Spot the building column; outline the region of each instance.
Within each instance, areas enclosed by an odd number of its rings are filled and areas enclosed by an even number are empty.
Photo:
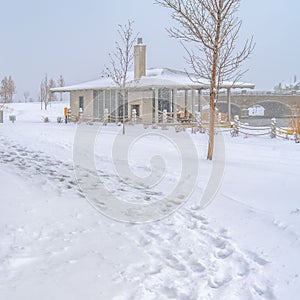
[[[118,123],[118,119],[119,105],[118,106],[119,100],[119,90],[116,90],[115,95],[115,122]]]
[[[188,117],[187,105],[188,99],[188,90],[184,90],[184,116],[186,120]]]
[[[202,118],[202,114],[201,101],[202,93],[202,89],[199,89],[198,92],[198,109],[197,109],[201,116]]]
[[[172,92],[172,106],[173,118],[173,122],[176,123],[177,123],[177,100],[176,102],[177,94],[177,89],[173,89]]]
[[[154,93],[155,103],[155,123],[158,124],[158,89],[155,89]]]
[[[192,115],[192,121],[196,120],[195,119],[195,91],[196,90],[192,89],[192,107],[191,111]]]
[[[228,121],[230,124],[231,120],[231,88],[228,88],[227,91],[227,98],[228,112],[227,110],[228,114]]]

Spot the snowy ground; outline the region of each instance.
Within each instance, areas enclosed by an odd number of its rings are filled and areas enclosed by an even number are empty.
[[[298,300],[300,292],[300,204],[299,200],[300,158],[300,145],[293,142],[267,138],[232,138],[225,133],[226,149],[226,168],[222,185],[214,201],[205,209],[199,209],[199,200],[207,183],[206,172],[210,165],[205,159],[206,136],[199,134],[192,136],[198,148],[203,169],[194,192],[188,201],[173,214],[161,221],[144,224],[127,224],[114,221],[98,213],[85,199],[77,184],[73,169],[72,148],[76,124],[56,124],[56,118],[62,115],[64,103],[55,103],[47,113],[40,111],[38,103],[12,105],[5,111],[5,121],[0,128],[0,299],[7,300],[61,300],[103,300],[178,299],[182,300],[205,299],[228,300],[261,299]],[[108,141],[121,128],[114,125],[103,128],[101,138]],[[105,164],[104,170],[108,184],[112,174]],[[17,121],[13,124],[7,120],[10,114],[17,115]],[[51,123],[42,123],[42,116],[48,116]],[[128,194],[132,193],[122,186],[121,190]],[[102,162],[108,162],[105,158],[102,153]],[[120,187],[115,181],[116,191]]]

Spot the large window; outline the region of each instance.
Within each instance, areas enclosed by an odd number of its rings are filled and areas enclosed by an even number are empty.
[[[118,102],[117,114],[118,120],[121,121],[122,121],[124,116],[125,120],[128,118],[128,95],[126,92],[125,97],[125,101],[124,98],[124,94],[123,96],[122,92],[118,91],[118,98],[117,104]]]
[[[162,110],[167,110],[169,112],[171,111],[170,106],[170,89],[164,88],[158,90],[158,109],[160,113],[164,111]]]
[[[94,119],[99,121],[103,121],[104,114],[104,110],[107,109],[108,113],[108,121],[113,122],[117,120],[121,121],[123,118],[123,104],[124,106],[123,100],[122,93],[118,91],[114,90],[93,90],[93,103],[94,115]],[[127,118],[128,112],[128,102],[126,96],[125,107],[125,118]]]
[[[104,91],[102,90],[94,90],[93,93],[93,109],[94,119],[100,122],[104,115],[104,100],[103,102],[104,96]]]

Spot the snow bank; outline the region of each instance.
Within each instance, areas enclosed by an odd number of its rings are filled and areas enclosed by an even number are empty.
[[[118,223],[99,214],[90,206],[77,184],[73,169],[72,148],[76,124],[56,124],[56,117],[62,114],[65,103],[56,103],[46,112],[51,122],[45,124],[41,118],[46,113],[40,111],[38,103],[26,104],[12,104],[7,107],[18,117],[14,124],[8,121],[7,111],[4,124],[0,124],[0,291],[1,299],[52,299],[92,300],[101,299],[154,299],[214,299],[218,300],[271,299],[282,299],[297,300],[300,290],[299,276],[300,226],[299,177],[300,166],[299,145],[292,142],[273,139],[266,137],[245,139],[241,137],[232,138],[225,133],[226,151],[226,168],[222,186],[212,204],[205,209],[199,208],[199,202],[207,181],[210,163],[205,160],[207,137],[199,134],[191,135],[199,152],[202,169],[194,192],[184,206],[162,221],[138,225]],[[108,184],[112,181],[116,191],[122,195],[132,195],[132,189],[120,184],[112,175],[111,154],[108,146],[111,139],[121,128],[110,124],[101,131],[101,143],[107,147],[97,158],[97,164]],[[139,144],[132,160],[134,169],[143,163],[143,148]],[[177,162],[170,151],[171,170],[176,170]],[[147,143],[147,148],[151,148],[151,143]]]

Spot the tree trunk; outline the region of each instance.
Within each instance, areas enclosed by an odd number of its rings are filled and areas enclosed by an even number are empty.
[[[219,45],[221,26],[221,13],[223,4],[223,0],[219,0],[218,20],[217,22],[216,35],[214,45],[214,49],[212,67],[211,81],[210,88],[210,110],[209,133],[209,141],[207,158],[208,160],[212,160],[213,156],[214,145],[215,123],[215,104],[216,92],[217,88],[216,86],[217,68],[219,56]]]
[[[208,160],[212,160],[213,156],[214,144],[215,124],[215,107],[216,87],[216,81],[217,67],[218,53],[218,49],[216,45],[214,53],[213,58],[213,60],[212,75],[210,89],[210,109],[209,130],[209,141],[207,158]]]
[[[215,93],[212,87],[211,86],[210,99],[210,110],[209,129],[209,138],[208,151],[207,158],[208,160],[212,160],[213,156],[214,143],[214,139],[215,123],[214,125],[215,119]]]
[[[40,88],[40,96],[41,106],[41,110],[43,110],[43,95],[42,92],[43,94],[42,87],[40,87]]]
[[[124,136],[125,132],[125,114],[126,98],[126,92],[124,86],[122,90],[123,102],[123,132],[122,132]]]

